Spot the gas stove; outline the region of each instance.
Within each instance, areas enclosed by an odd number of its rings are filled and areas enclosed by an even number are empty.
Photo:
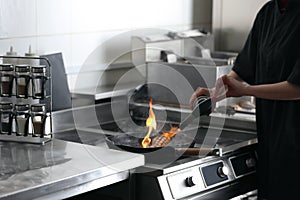
[[[146,160],[146,164],[142,167],[135,169],[132,174],[130,179],[131,187],[134,199],[204,199],[229,199],[256,189],[256,164],[257,160],[256,149],[257,142],[255,130],[244,130],[231,128],[212,126],[199,125],[198,123],[192,123],[182,132],[178,142],[184,144],[179,148],[175,148],[175,153],[167,148],[165,151],[159,150],[158,152],[144,153]],[[101,125],[104,132],[112,134],[124,134],[134,132],[140,132],[142,137],[145,133],[145,127],[131,128],[129,120],[124,119]],[[190,154],[184,151],[177,152],[176,149],[190,149],[199,150],[203,148],[211,150],[202,154],[199,152]],[[188,147],[191,141],[195,143],[192,148]],[[139,118],[136,122],[140,124],[144,122]],[[172,145],[179,146],[176,142]],[[176,122],[168,122],[172,124],[176,124]],[[117,147],[115,149],[122,150]]]

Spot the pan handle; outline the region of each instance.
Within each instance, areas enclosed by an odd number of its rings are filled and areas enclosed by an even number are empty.
[[[221,158],[222,154],[222,149],[216,148],[175,148],[176,152],[179,154],[187,156],[205,156],[207,155],[220,156]]]
[[[187,126],[200,114],[200,116],[203,115],[208,115],[211,113],[212,107],[212,103],[211,98],[203,96],[201,96],[196,99],[194,103],[194,108],[191,114],[190,114],[179,124],[179,128],[182,130]]]

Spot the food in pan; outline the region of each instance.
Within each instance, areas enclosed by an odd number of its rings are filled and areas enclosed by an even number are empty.
[[[154,137],[150,146],[150,147],[154,148],[152,147],[163,147],[170,143],[171,139],[180,131],[180,129],[176,127],[172,127],[170,131],[168,132],[162,132],[164,133],[157,135],[159,136]]]
[[[157,147],[163,147],[167,145],[171,140],[171,138],[164,136],[166,135],[160,134],[159,135],[155,137],[152,141],[151,146],[150,144],[150,148]]]

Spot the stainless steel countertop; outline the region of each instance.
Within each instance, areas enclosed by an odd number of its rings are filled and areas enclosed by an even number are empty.
[[[131,169],[144,165],[144,156],[139,154],[117,151],[99,147],[54,139],[44,145],[28,144],[24,144],[12,142],[0,142],[0,152],[1,156],[0,167],[0,199],[60,199],[69,197],[124,180],[128,178]]]

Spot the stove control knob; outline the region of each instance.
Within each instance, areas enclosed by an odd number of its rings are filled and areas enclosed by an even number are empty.
[[[185,180],[185,183],[187,187],[192,187],[196,185],[196,182],[195,184],[193,176],[189,176],[191,177],[187,177]]]
[[[223,178],[224,177],[228,176],[229,172],[229,171],[228,167],[224,166],[220,167],[218,169],[218,175]]]
[[[246,161],[246,165],[248,168],[252,168],[256,166],[256,162],[254,158],[248,158]]]

